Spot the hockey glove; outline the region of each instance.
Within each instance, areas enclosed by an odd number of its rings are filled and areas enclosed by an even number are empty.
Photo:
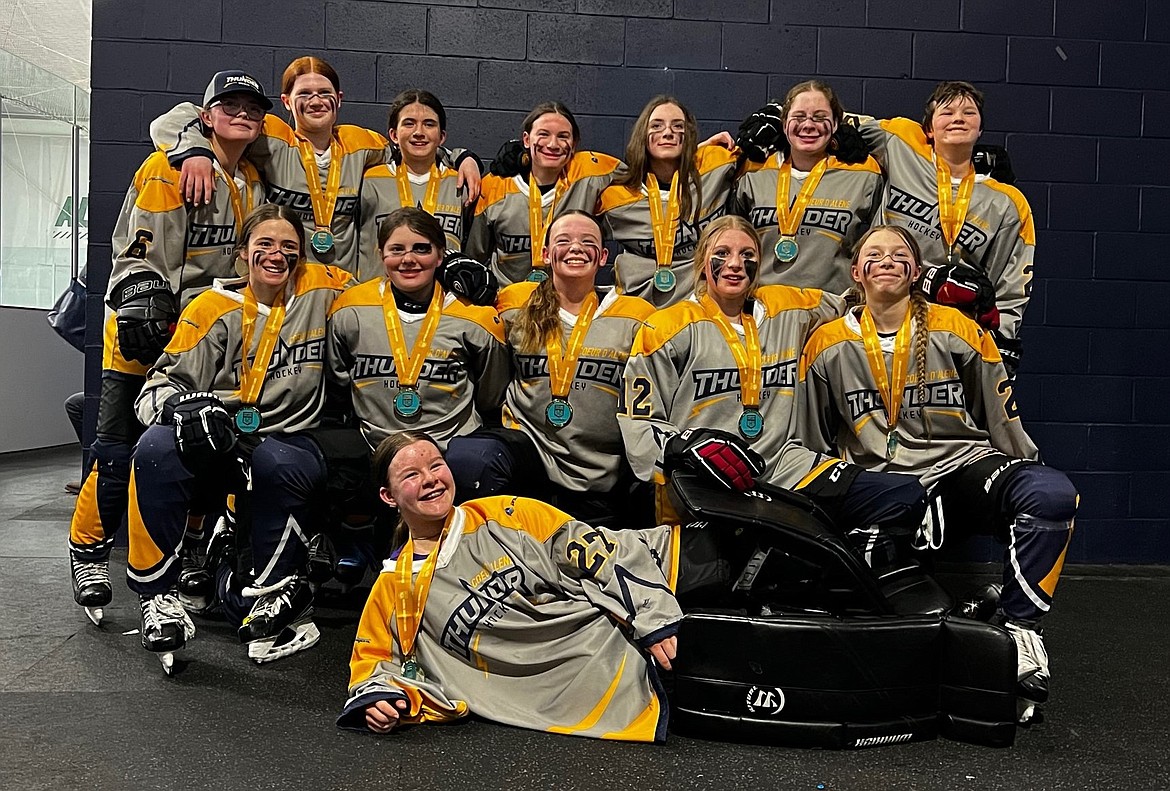
[[[201,391],[175,393],[165,401],[162,416],[162,424],[174,426],[178,451],[185,460],[197,463],[210,461],[231,451],[235,445],[236,438],[231,417],[220,400],[213,393]]]
[[[482,263],[459,252],[449,252],[436,271],[436,279],[444,290],[465,298],[475,305],[486,306],[494,305],[499,286],[497,278],[490,268]]]
[[[988,175],[1000,182],[1006,184],[1014,184],[1015,176],[1007,150],[1000,146],[979,144],[975,146],[973,157],[973,163],[976,173]]]
[[[965,264],[960,263],[925,267],[918,284],[928,299],[938,304],[955,307],[976,317],[980,316],[995,308],[996,295],[994,286],[983,273]]]
[[[155,364],[173,334],[180,310],[177,297],[171,292],[169,284],[161,275],[148,271],[138,271],[126,276],[111,292],[109,302],[116,312],[117,337],[122,357],[147,365]]]
[[[688,470],[704,474],[734,491],[744,492],[753,488],[756,478],[764,472],[765,462],[759,453],[749,447],[738,437],[728,432],[707,428],[687,429],[668,440],[664,453],[663,471],[669,476],[676,470]]]
[[[841,123],[833,135],[829,149],[839,161],[849,164],[857,164],[864,163],[870,155],[870,150],[859,130],[853,125],[846,123]]]
[[[489,172],[501,178],[508,178],[529,173],[530,164],[528,154],[520,140],[512,139],[502,144],[491,164]]]
[[[1022,358],[1022,341],[1018,338],[1007,338],[997,329],[992,329],[991,333],[998,349],[1009,378],[1014,379]]]
[[[782,106],[775,102],[771,102],[753,113],[740,124],[735,144],[754,162],[762,163],[773,153],[778,150],[787,153],[788,143],[783,131]]]

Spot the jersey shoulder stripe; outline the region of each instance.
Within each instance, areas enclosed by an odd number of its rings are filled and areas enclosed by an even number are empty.
[[[459,296],[444,307],[443,315],[463,319],[477,325],[489,333],[501,343],[506,343],[503,325],[496,310],[492,307],[474,305]]]
[[[304,268],[298,274],[295,286],[295,294],[299,296],[313,290],[324,289],[344,289],[353,279],[352,274],[335,266],[310,263],[300,265]]]
[[[734,164],[737,159],[736,155],[722,146],[712,144],[699,147],[695,157],[696,168],[699,174],[703,175],[721,167]]]
[[[1001,357],[990,333],[984,330],[974,321],[956,308],[934,304],[928,304],[927,329],[932,332],[938,331],[945,332],[957,337],[972,349],[977,352],[988,362],[1000,362]]]
[[[473,518],[470,522],[466,521],[464,531],[469,532],[468,528],[475,528],[487,522],[492,522],[502,528],[525,532],[542,543],[573,518],[570,515],[543,502],[532,499],[505,495],[475,499],[466,502],[458,507],[466,509]]]
[[[496,304],[496,309],[501,314],[508,310],[520,309],[524,307],[539,284],[534,282],[522,281],[507,286],[499,292]]]
[[[592,151],[580,151],[573,156],[566,173],[567,180],[571,183],[583,178],[606,175],[610,174],[621,165],[621,161],[614,157],[603,153]]]
[[[481,180],[481,193],[476,206],[476,215],[483,214],[488,208],[503,200],[509,195],[519,191],[514,178],[505,178],[492,174],[488,174]]]
[[[296,147],[297,144],[294,129],[282,119],[277,116],[270,113],[266,115],[262,133],[266,137],[281,141],[290,147]]]
[[[983,184],[994,191],[1004,194],[1012,201],[1020,218],[1020,229],[1019,234],[1027,245],[1035,246],[1035,235],[1034,222],[1029,203],[1021,191],[1014,186],[1000,182],[989,177]]]
[[[340,294],[333,302],[328,314],[330,317],[340,310],[353,306],[360,306],[381,305],[381,296],[380,285],[385,278],[378,277],[361,283]]]
[[[363,175],[363,180],[386,179],[393,179],[395,175],[391,168],[389,163],[374,166],[366,169]]]
[[[843,316],[823,325],[816,330],[807,341],[801,356],[799,378],[803,380],[808,369],[822,353],[839,343],[858,340],[859,336],[848,327]]]
[[[899,117],[880,121],[880,125],[883,129],[897,137],[917,153],[925,158],[930,159],[932,155],[932,148],[920,123],[904,117]]]
[[[656,312],[656,308],[643,298],[624,295],[619,295],[615,300],[606,310],[603,315],[610,317],[626,318],[635,320],[639,322],[644,322]]]
[[[871,156],[867,156],[866,161],[859,163],[846,163],[839,160],[835,157],[829,157],[828,169],[837,170],[859,172],[868,172],[877,175],[881,175],[881,170],[876,160]]]
[[[381,135],[366,128],[354,125],[339,125],[335,130],[335,135],[345,153],[352,153],[365,150],[384,150],[388,144],[387,139]]]
[[[167,353],[176,354],[188,351],[201,341],[220,318],[234,311],[242,309],[242,303],[222,293],[208,290],[198,295],[183,312],[177,324],[175,332],[166,348]]]
[[[654,312],[644,323],[638,335],[639,341],[635,342],[635,353],[646,355],[655,353],[680,332],[695,323],[708,320],[697,303],[690,300],[685,300],[672,306]]]
[[[162,213],[175,210],[184,205],[179,189],[180,172],[170,165],[165,154],[160,151],[155,151],[143,163],[135,175],[134,184],[137,194],[135,206],[147,212]]]
[[[636,188],[623,185],[611,185],[601,192],[598,213],[603,213],[617,208],[635,203],[645,197],[640,187]]]
[[[786,310],[798,309],[803,310],[813,310],[823,302],[824,291],[813,288],[800,288],[778,284],[761,286],[755,290],[755,297],[764,307],[766,316],[771,318]]]

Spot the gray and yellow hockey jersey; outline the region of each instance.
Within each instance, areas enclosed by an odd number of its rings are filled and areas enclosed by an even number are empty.
[[[550,424],[545,413],[552,397],[547,353],[530,354],[518,351],[518,334],[513,324],[537,284],[520,282],[501,291],[497,305],[513,348],[513,379],[504,398],[503,426],[521,430],[532,440],[551,482],[572,491],[610,492],[626,465],[617,414],[623,386],[622,376],[635,335],[654,308],[643,300],[610,292],[599,303],[585,337],[571,389],[567,397],[573,411],[571,423],[559,429]],[[562,348],[566,348],[576,317],[562,310]]]
[[[976,174],[968,212],[957,239],[961,260],[987,275],[996,288],[1001,332],[1008,338],[1016,338],[1030,296],[1035,236],[1033,218],[1028,202],[1018,189],[981,174]],[[903,118],[878,121],[871,118],[861,118],[860,131],[885,172],[886,181],[882,212],[883,222],[904,227],[913,232],[921,247],[924,263],[945,264],[948,250],[939,222],[937,173],[933,149],[918,122]],[[957,194],[958,182],[952,179],[952,195]]]
[[[717,324],[705,314],[696,300],[690,299],[654,313],[646,322],[636,338],[625,373],[625,402],[619,420],[631,468],[640,479],[663,484],[662,451],[670,437],[688,428],[717,428],[737,434],[742,408],[739,371],[734,357]],[[827,292],[774,285],[758,288],[752,309],[763,355],[760,413],[763,419],[763,432],[749,443],[768,463],[763,480],[791,489],[812,469],[799,454],[793,463],[779,457],[791,435],[792,409],[800,351],[813,328],[840,315],[843,300]]]
[[[340,174],[330,227],[334,245],[327,253],[319,253],[309,247],[307,254],[310,261],[335,265],[356,274],[359,254],[357,216],[363,175],[366,170],[388,160],[388,140],[381,135],[361,127],[340,124],[335,130],[329,157],[316,157],[313,175],[322,190],[326,190],[330,164],[335,156],[340,159]],[[286,122],[270,113],[266,117],[260,136],[247,149],[247,156],[265,178],[268,202],[290,207],[301,217],[307,236],[311,236],[316,229],[307,173],[298,144],[298,135]],[[173,161],[198,150],[207,153],[210,147],[197,122],[199,108],[190,103],[183,103],[152,122],[150,128],[151,140]]]
[[[185,305],[199,293],[211,287],[214,279],[234,278],[237,274],[233,256],[238,226],[245,217],[236,215],[228,182],[231,178],[213,158],[217,186],[210,204],[196,207],[186,205],[179,190],[180,173],[169,164],[164,154],[157,151],[148,157],[136,173],[117,220],[112,238],[113,258],[109,281],[111,289],[127,275],[137,271],[152,271],[164,277]],[[238,191],[243,216],[264,201],[263,185],[256,169],[246,160],[241,160],[233,184]]]
[[[841,458],[872,470],[915,474],[928,486],[970,462],[995,451],[1017,458],[1038,459],[1038,450],[1023,429],[1009,379],[991,335],[954,308],[929,305],[925,401],[920,398],[917,385],[920,372],[914,353],[914,335],[910,343],[910,364],[896,424],[896,447],[891,458],[888,444],[889,422],[882,397],[871,373],[859,322],[860,306],[814,332],[802,355],[798,396],[799,437],[806,448],[823,453],[836,452]],[[882,347],[888,374],[895,339],[882,338]]]
[[[693,259],[700,234],[707,224],[725,214],[737,167],[736,156],[718,144],[699,147],[695,158],[702,189],[702,203],[695,223],[692,217],[680,217],[675,235],[671,267],[675,277],[674,289],[666,292],[655,290],[652,280],[657,266],[656,251],[648,192],[645,184],[637,189],[613,184],[602,193],[597,209],[606,229],[607,238],[618,244],[621,250],[614,262],[615,286],[619,293],[643,298],[659,308],[671,305],[690,296],[694,289]],[[659,184],[665,218],[670,184]]]
[[[324,401],[324,356],[327,313],[336,296],[352,282],[352,276],[339,268],[300,263],[286,291],[284,319],[256,406],[262,418],[259,434],[297,431],[316,426]],[[141,421],[148,426],[158,421],[167,398],[177,392],[210,391],[220,398],[229,412],[234,412],[241,404],[239,393],[243,337],[242,329],[245,277],[228,281],[217,281],[212,289],[199,295],[183,312],[174,335],[150,375],[134,406]],[[268,307],[260,303],[249,359],[253,360],[270,313]]]
[[[511,375],[502,322],[493,307],[477,307],[452,294],[443,294],[442,315],[417,381],[421,407],[415,418],[403,419],[394,412],[393,403],[398,391],[398,364],[393,357],[383,312],[383,293],[389,281],[384,278],[363,283],[342,294],[330,311],[327,354],[329,373],[335,383],[350,389],[362,433],[372,449],[391,433],[407,429],[423,430],[443,445],[453,436],[469,433],[481,425],[480,414],[492,414],[499,406]],[[424,315],[398,311],[406,344],[409,351],[422,329]]]
[[[804,288],[816,288],[840,294],[853,285],[849,273],[853,248],[879,211],[883,185],[880,167],[872,157],[859,164],[848,164],[831,157],[805,211],[796,235],[799,251],[796,260],[785,264],[777,259],[775,249],[779,236],[777,208],[778,177],[782,161],[780,154],[775,152],[765,163],[751,163],[736,182],[734,212],[747,218],[756,229],[761,245],[760,285],[780,284]],[[809,174],[793,169],[786,201],[791,206]]]
[[[464,250],[468,255],[493,267],[502,286],[524,281],[533,267],[529,214],[529,181],[526,175],[503,178],[490,174],[483,179],[474,218]],[[608,155],[590,151],[580,151],[573,156],[561,181],[541,196],[542,213],[546,216],[552,211],[552,219],[569,210],[593,211],[601,194],[623,166],[620,161]]]
[[[377,243],[379,228],[382,220],[393,211],[403,207],[398,182],[399,168],[405,166],[388,163],[367,170],[362,184],[360,212],[361,222],[358,278],[362,281],[385,276],[385,270]],[[456,185],[459,173],[437,162],[439,183],[434,209],[430,212],[439,222],[445,233],[447,251],[459,251],[465,234],[462,191]],[[409,205],[425,209],[430,175],[418,176],[407,171],[413,200]]]
[[[395,613],[397,585],[394,559],[387,561],[367,601],[358,629],[350,662],[349,698],[337,724],[364,729],[364,709],[378,700],[408,700],[410,709],[399,718],[405,724],[450,721],[472,713],[505,724],[557,733],[609,739],[648,742],[666,739],[668,709],[660,682],[638,645],[650,645],[673,634],[682,614],[671,592],[677,563],[677,528],[661,527],[633,532],[590,527],[543,503],[525,498],[493,497],[467,502],[455,509],[438,556],[413,653],[426,678],[406,678]],[[412,575],[417,576],[423,563],[416,559]]]

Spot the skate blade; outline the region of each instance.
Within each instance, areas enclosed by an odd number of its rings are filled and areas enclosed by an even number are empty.
[[[104,615],[103,607],[85,607],[83,608],[88,619],[96,626],[100,626]]]
[[[320,632],[311,620],[289,625],[278,637],[264,639],[248,643],[248,656],[255,664],[262,664],[278,660],[300,651],[307,650],[316,644],[320,637]],[[290,631],[294,633],[292,637],[278,646],[277,641]]]
[[[180,603],[189,614],[203,616],[210,613],[215,604],[214,597],[194,597],[186,595],[180,592],[178,596]]]
[[[1017,698],[1017,724],[1023,726],[1028,726],[1038,724],[1044,721],[1043,707],[1036,702],[1022,698]]]
[[[161,652],[156,655],[164,672],[168,677],[172,677],[182,670],[187,666],[188,661],[179,657],[178,654],[181,649],[175,649],[177,650]]]

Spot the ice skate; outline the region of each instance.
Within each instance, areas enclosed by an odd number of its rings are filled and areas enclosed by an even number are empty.
[[[312,647],[321,635],[312,620],[312,594],[307,581],[292,575],[270,586],[259,588],[244,588],[244,595],[258,597],[237,633],[241,642],[248,643],[248,657],[258,663],[270,662]]]
[[[1041,634],[1034,629],[1008,620],[1003,626],[1012,637],[1017,646],[1017,677],[1018,723],[1023,724],[1040,721],[1041,713],[1039,706],[1047,701],[1049,694],[1048,682],[1050,677],[1047,654]]]
[[[222,561],[231,562],[235,557],[235,536],[233,522],[224,517],[219,517],[206,545],[195,545],[189,550],[185,546],[181,553],[182,568],[176,586],[179,600],[187,611],[195,615],[205,615],[213,611],[217,604],[215,585],[216,570]]]
[[[195,626],[174,592],[141,597],[142,620],[141,633],[141,643],[145,649],[157,654],[165,673],[171,676],[176,670],[175,653],[183,648],[195,635]]]
[[[109,578],[108,560],[89,562],[77,560],[71,553],[70,558],[73,594],[76,603],[84,608],[86,615],[95,625],[100,626],[104,613],[103,608],[111,602],[112,590]]]

